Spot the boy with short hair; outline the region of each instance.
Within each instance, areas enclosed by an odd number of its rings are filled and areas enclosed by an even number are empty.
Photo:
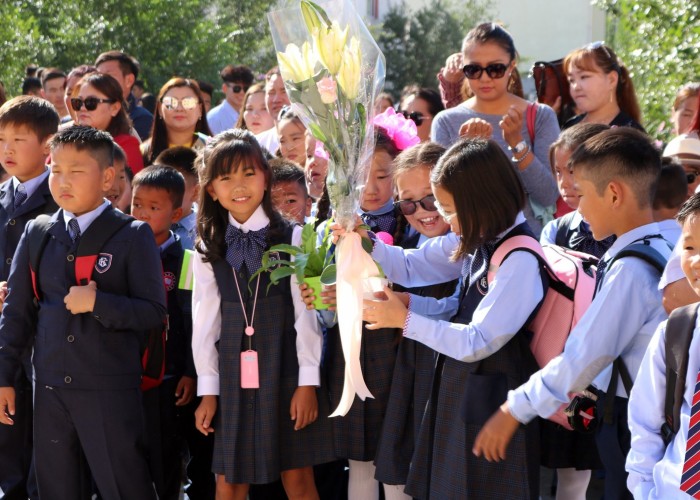
[[[177,498],[183,477],[182,458],[184,439],[183,431],[193,424],[193,409],[188,406],[194,397],[196,373],[192,356],[191,342],[192,330],[191,303],[191,290],[180,290],[179,283],[185,252],[178,237],[171,231],[171,224],[180,217],[182,202],[185,190],[185,180],[177,170],[168,166],[154,164],[136,174],[132,182],[132,216],[150,225],[160,250],[164,283],[167,295],[168,327],[165,376],[161,385],[144,393],[152,475],[160,498],[164,499]]]
[[[113,208],[118,208],[118,203],[126,189],[127,178],[126,169],[126,154],[121,146],[115,142],[114,145],[114,153],[113,164],[115,171],[115,178],[110,188],[104,193],[104,197],[112,204]]]
[[[173,224],[172,229],[179,237],[184,248],[189,250],[193,250],[196,237],[196,205],[199,195],[199,180],[197,170],[195,166],[197,154],[193,149],[181,146],[169,148],[161,152],[156,159],[155,163],[172,167],[182,174],[185,180],[185,191],[183,199],[181,215],[177,221]]]
[[[284,217],[293,222],[303,225],[306,219],[310,214],[312,201],[307,192],[305,176],[303,169],[294,162],[281,158],[275,158],[269,162],[273,176],[271,188],[273,205]]]
[[[659,226],[660,233],[672,246],[676,245],[681,233],[681,229],[676,219],[679,210],[687,199],[688,181],[685,171],[679,162],[670,158],[663,158],[661,170],[653,204],[654,219]]]
[[[58,68],[47,68],[43,71],[41,79],[42,91],[42,96],[54,106],[59,114],[62,123],[70,119],[70,115],[65,102],[64,97],[66,86],[66,74]]]
[[[145,454],[143,420],[140,385],[142,373],[141,353],[145,338],[144,331],[162,326],[166,317],[165,297],[158,253],[151,228],[117,211],[101,196],[114,179],[112,138],[108,133],[86,126],[73,126],[58,132],[50,142],[52,163],[49,183],[52,195],[60,207],[47,224],[28,223],[15,255],[8,284],[9,289],[0,323],[0,423],[12,426],[15,412],[15,392],[11,385],[21,354],[34,343],[33,363],[36,380],[34,404],[34,443],[37,480],[41,497],[70,500],[89,497],[90,481],[85,477],[88,469],[104,499],[128,498],[143,499],[155,498]],[[98,236],[106,238],[89,269],[91,280],[76,280],[82,240],[99,242]],[[32,257],[34,273],[30,272],[30,255],[39,250],[40,258]],[[37,233],[43,238],[41,247],[35,246]],[[107,227],[114,228],[108,236],[100,233]]]
[[[11,178],[0,186],[0,306],[1,310],[12,260],[26,224],[40,214],[55,212],[58,208],[50,193],[48,182],[49,173],[46,163],[49,152],[48,142],[58,129],[59,117],[54,107],[47,101],[38,97],[20,96],[6,102],[0,109],[0,162]],[[34,499],[36,487],[33,481],[27,485],[31,459],[32,394],[31,349],[26,350],[15,374],[13,383],[16,394],[16,407],[15,426],[11,428],[0,426],[0,490],[7,496],[27,497],[27,489]]]
[[[697,474],[697,459],[693,460],[698,450],[697,418],[700,407],[698,396],[698,373],[700,369],[700,337],[697,324],[693,329],[689,350],[682,353],[688,361],[683,402],[680,408],[680,428],[667,446],[660,430],[666,422],[665,407],[667,384],[666,364],[670,361],[666,358],[667,328],[667,321],[659,325],[649,344],[629,399],[629,425],[631,433],[631,449],[627,457],[628,486],[635,498],[648,498],[661,499],[698,497],[700,490],[700,478]],[[700,292],[700,196],[696,194],[690,198],[676,217],[682,226],[681,245],[681,265],[687,280],[697,297]]]
[[[583,391],[591,382],[597,391],[598,425],[596,437],[600,456],[605,468],[605,498],[624,498],[629,495],[626,486],[625,457],[629,449],[630,434],[627,425],[627,396],[623,383],[616,378],[617,387],[614,394],[606,394],[611,388],[612,362],[619,357],[632,378],[637,372],[650,338],[659,322],[666,318],[658,289],[659,273],[651,264],[640,258],[627,257],[613,260],[620,251],[632,243],[645,243],[666,259],[672,253],[668,243],[659,236],[659,226],[653,222],[652,203],[661,166],[659,153],[646,135],[627,127],[621,127],[601,132],[584,143],[573,153],[570,162],[580,200],[579,210],[589,225],[594,237],[599,241],[614,234],[618,239],[603,256],[598,267],[597,290],[594,300],[568,338],[564,351],[531,377],[529,381],[508,394],[507,400],[485,425],[474,442],[474,454],[496,461],[505,457],[507,444],[520,424],[526,424],[537,416],[548,417],[569,400],[569,393]],[[602,419],[610,397],[613,422],[607,425]]]

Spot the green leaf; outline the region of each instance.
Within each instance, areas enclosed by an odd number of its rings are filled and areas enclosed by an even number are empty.
[[[329,264],[323,271],[320,277],[320,282],[326,285],[330,285],[335,284],[337,276],[337,269],[335,264]]]
[[[282,279],[290,276],[296,273],[292,267],[282,267],[272,271],[270,274],[270,279],[271,283],[276,285]]]
[[[322,273],[324,261],[323,256],[317,253],[309,254],[307,263],[304,275],[308,277],[318,276]]]
[[[362,240],[362,246],[365,251],[369,254],[371,255],[372,254],[374,245],[371,239],[363,237]]]
[[[303,249],[298,246],[291,245],[287,244],[279,244],[271,247],[268,252],[281,252],[289,254],[294,256],[300,253],[304,253]]]
[[[319,140],[325,144],[329,141],[328,140],[323,132],[320,127],[316,124],[312,122],[311,121],[308,125],[314,137]]]

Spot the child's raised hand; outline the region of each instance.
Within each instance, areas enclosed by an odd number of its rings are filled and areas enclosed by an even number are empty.
[[[512,415],[509,410],[508,403],[504,403],[488,420],[477,436],[472,451],[478,457],[483,456],[488,462],[497,462],[505,459],[507,447],[520,424]]]
[[[493,132],[493,128],[490,123],[480,118],[471,118],[462,124],[459,131],[459,136],[462,138],[491,139]]]
[[[180,377],[180,379],[176,388],[175,394],[176,398],[175,406],[184,406],[190,403],[193,398],[195,390],[195,379],[187,376]]]
[[[462,69],[463,67],[463,57],[461,52],[456,52],[458,53],[451,54],[446,60],[444,68],[442,70],[442,75],[445,80],[451,83],[458,83],[464,80],[465,76]]]
[[[342,225],[337,222],[333,222],[330,226],[332,242],[336,244],[341,236],[345,234],[348,231]],[[369,238],[367,230],[361,227],[364,223],[358,214],[355,218],[355,225],[353,231],[357,232],[360,236],[364,238]]]
[[[88,285],[70,287],[69,292],[64,298],[64,303],[66,304],[66,308],[73,314],[79,314],[93,311],[96,298],[96,293],[97,287],[95,281],[90,281]]]
[[[294,429],[299,430],[314,422],[318,416],[318,406],[315,387],[311,386],[301,386],[296,389],[291,401],[290,408],[290,414],[291,420],[295,421]]]
[[[523,112],[514,105],[512,105],[499,123],[499,125],[502,130],[502,134],[505,141],[510,147],[515,147],[522,139]]]
[[[11,417],[15,415],[15,391],[13,387],[0,387],[0,423],[7,425],[13,425],[14,421]]]
[[[211,395],[204,395],[198,407],[195,411],[195,425],[198,431],[199,431],[206,436],[215,431],[211,426],[211,423],[217,410],[217,396]]]
[[[375,330],[383,328],[403,328],[405,324],[408,311],[402,297],[395,293],[388,287],[384,287],[384,292],[377,292],[386,294],[386,300],[363,300],[363,320],[367,322],[366,328],[369,330]]]

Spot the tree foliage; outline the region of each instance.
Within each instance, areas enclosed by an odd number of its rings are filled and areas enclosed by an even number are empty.
[[[140,76],[151,90],[156,90],[173,75],[193,77],[219,83],[218,71],[226,64],[247,64],[256,71],[263,72],[275,61],[266,15],[275,0],[257,0],[253,2],[242,2],[238,0],[138,0],[73,0],[69,2],[55,2],[47,0],[6,0],[0,4],[0,77],[5,83],[10,94],[18,93],[26,65],[33,62],[41,66],[55,66],[67,70],[80,64],[93,63],[98,54],[107,50],[120,49],[136,57],[141,62],[142,72]]]
[[[642,111],[645,127],[650,134],[662,138],[668,138],[670,111],[676,92],[683,84],[700,80],[700,2],[685,0],[598,0],[596,4],[608,12],[608,40],[631,72]]]
[[[460,50],[462,39],[471,28],[488,17],[489,13],[488,2],[484,0],[470,0],[454,4],[447,0],[432,0],[426,5],[414,13],[403,3],[394,5],[387,14],[381,26],[376,27],[372,30],[379,46],[387,60],[386,90],[397,96],[405,85],[415,83],[421,86],[437,87],[436,76],[448,56]]]

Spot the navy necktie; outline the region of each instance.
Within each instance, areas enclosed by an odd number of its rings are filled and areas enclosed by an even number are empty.
[[[365,213],[361,214],[361,217],[364,223],[368,225],[373,232],[386,232],[392,235],[396,227],[396,218],[393,212],[377,215]]]
[[[254,273],[260,267],[263,253],[267,245],[267,234],[268,226],[256,231],[252,231],[244,232],[240,229],[229,224],[226,230],[225,241],[227,245],[226,261],[239,272],[244,262],[250,274]]]
[[[14,196],[13,207],[15,211],[27,198],[27,194],[25,189],[21,189],[20,190],[19,185],[15,192]]]
[[[68,232],[74,243],[80,238],[81,234],[79,224],[76,218],[71,218],[68,223]]]
[[[469,271],[469,284],[470,286],[487,271],[486,265],[487,267],[494,250],[495,250],[496,242],[493,241],[487,242],[477,248],[471,260]]]
[[[608,265],[608,261],[601,259],[598,264],[596,272],[595,287],[594,297],[598,292],[605,274]]]

